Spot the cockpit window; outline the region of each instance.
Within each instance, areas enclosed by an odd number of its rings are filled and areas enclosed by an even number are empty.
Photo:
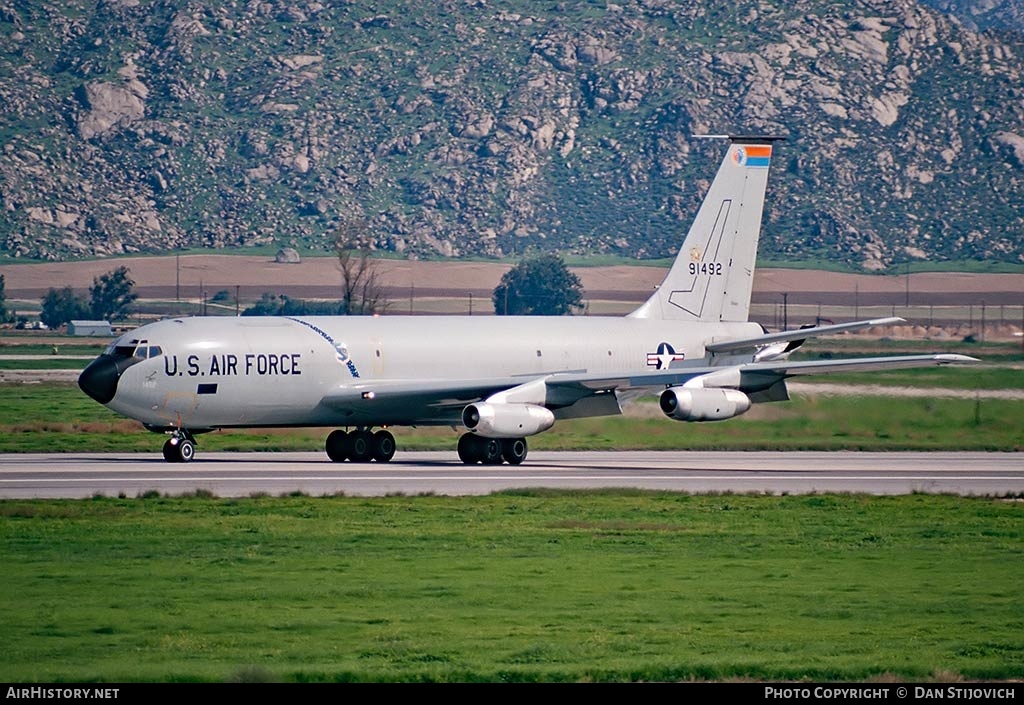
[[[122,344],[114,344],[107,348],[105,353],[116,358],[136,358],[143,359],[159,357],[162,353],[162,348],[158,346],[149,346],[145,340],[132,340]]]

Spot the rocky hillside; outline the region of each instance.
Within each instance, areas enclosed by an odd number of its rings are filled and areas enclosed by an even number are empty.
[[[912,259],[1024,259],[1024,41],[1020,32],[974,32],[955,17],[910,0],[739,0],[684,3],[667,0],[572,1],[440,0],[436,2],[275,0],[205,3],[194,0],[0,0],[0,256],[54,259],[200,246],[293,245],[324,248],[339,221],[358,216],[369,220],[375,247],[413,255],[512,255],[530,247],[653,258],[672,254],[721,156],[721,145],[688,139],[692,133],[765,132],[788,134],[774,160],[762,257],[835,259],[873,270]]]
[[[966,26],[973,31],[996,30],[1024,31],[1024,5],[1018,0],[924,0],[924,4],[952,14]]]

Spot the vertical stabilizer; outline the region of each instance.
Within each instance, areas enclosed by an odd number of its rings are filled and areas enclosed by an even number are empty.
[[[639,318],[700,321],[747,321],[766,186],[774,142],[784,138],[765,136],[720,136],[730,142],[728,151],[665,280],[651,298],[629,316]]]

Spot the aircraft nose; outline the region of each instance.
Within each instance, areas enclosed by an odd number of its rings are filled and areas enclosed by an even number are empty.
[[[119,367],[116,359],[109,355],[104,354],[97,358],[84,369],[78,380],[79,387],[88,395],[95,400],[104,405],[110,402],[115,396],[118,380],[122,371]]]

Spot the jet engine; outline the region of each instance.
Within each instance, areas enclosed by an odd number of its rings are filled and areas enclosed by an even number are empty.
[[[554,424],[555,419],[553,413],[545,407],[532,404],[518,403],[485,403],[469,404],[463,411],[463,424],[473,433],[486,438],[519,438],[536,434],[546,430]]]
[[[665,390],[661,395],[659,401],[660,408],[670,418],[681,421],[711,421],[728,419],[742,414],[750,408],[751,402],[748,396],[742,392],[733,389],[672,387]]]

